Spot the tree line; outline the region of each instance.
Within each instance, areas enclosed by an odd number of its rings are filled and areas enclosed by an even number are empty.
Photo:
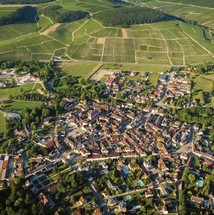
[[[37,14],[37,9],[33,7],[27,6],[18,9],[10,14],[6,16],[0,17],[0,26],[5,25],[14,24],[20,22],[28,23],[29,22],[34,22],[34,18]]]
[[[127,7],[115,8],[103,11],[96,14],[94,16],[97,20],[101,21],[104,25],[109,26],[116,26],[129,27],[130,25],[148,23],[160,22],[161,21],[168,20],[170,17],[166,14],[158,10],[150,8],[144,7],[135,6],[131,7]]]
[[[23,93],[23,94],[15,96],[16,97],[11,97],[17,100],[31,101],[46,102],[48,101],[48,98],[46,96],[36,93]]]
[[[56,78],[53,82],[53,86],[56,92],[71,98],[78,98],[83,100],[85,99],[89,99],[94,100],[103,97],[104,88],[103,87],[100,83],[93,83],[89,80],[84,80],[83,78],[75,77],[69,75],[69,76],[61,78],[61,79]]]
[[[192,108],[176,109],[170,108],[168,113],[172,113],[174,118],[178,120],[190,123],[197,123],[208,126],[214,126],[213,116],[214,114],[214,108],[212,107],[190,107]]]
[[[50,18],[53,22],[58,23],[63,23],[70,22],[82,19],[86,17],[89,17],[89,13],[85,11],[66,11],[62,10],[62,7],[58,5],[52,5],[54,6],[50,6],[41,11],[41,13]]]
[[[53,76],[58,75],[58,73],[55,67],[55,63],[53,61],[47,62],[33,61],[29,61],[11,60],[13,61],[0,60],[0,68],[3,69],[15,68],[17,74],[24,71],[25,72],[30,73],[38,77],[42,80],[47,81],[53,77]]]

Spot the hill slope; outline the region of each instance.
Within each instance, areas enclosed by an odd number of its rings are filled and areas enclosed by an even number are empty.
[[[213,8],[214,8],[214,1],[212,0],[161,0],[159,1],[164,1],[168,2],[167,1],[169,2],[180,3],[193,5],[206,7]]]

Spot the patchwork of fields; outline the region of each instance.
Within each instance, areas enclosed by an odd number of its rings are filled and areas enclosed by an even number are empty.
[[[176,21],[163,22],[150,24],[138,25],[126,29],[109,27],[102,26],[99,22],[92,18],[78,21],[71,23],[58,25],[52,28],[54,25],[51,20],[43,16],[36,18],[34,23],[0,26],[0,58],[7,59],[38,60],[49,60],[56,56],[66,60],[81,61],[87,61],[119,63],[137,63],[163,65],[181,65],[194,64],[213,61],[214,57],[214,47],[210,40],[205,40],[199,27]],[[68,9],[86,10],[92,13],[94,13],[114,7],[111,2],[102,0],[76,1],[63,0],[56,3]],[[0,12],[8,13],[15,9],[10,7],[0,7]],[[145,4],[156,8],[155,4],[161,4],[157,1],[150,1]],[[38,10],[40,11],[48,5],[53,3],[38,4]],[[212,14],[207,11],[206,15],[211,20]],[[180,11],[185,12],[182,5]],[[163,7],[166,3],[161,3]],[[169,7],[167,12],[171,12]],[[192,6],[184,6],[188,8]],[[201,13],[197,16],[201,16]]]
[[[66,27],[67,28],[76,27],[73,34],[73,44],[67,49],[67,53],[72,59],[83,60],[87,60],[109,62],[124,62],[137,63],[160,64],[182,65],[206,62],[207,61],[213,61],[214,57],[214,47],[210,45],[210,42],[203,39],[199,28],[195,26],[189,26],[188,24],[175,21],[141,25],[135,26],[129,29],[125,29],[126,33],[125,38],[121,28],[105,28],[92,19],[91,20],[87,20],[79,27],[72,24]],[[59,30],[52,34],[53,37],[63,40],[63,38],[59,35],[65,35]]]
[[[154,0],[152,1],[148,1],[143,3],[143,5],[149,6],[150,7],[157,8],[165,12],[173,14],[177,16],[183,17],[190,20],[194,20],[200,23],[201,24],[205,25],[210,28],[214,29],[214,19],[213,15],[214,13],[214,9],[212,8],[197,6],[196,6],[185,4],[170,2],[169,2],[166,0],[166,2],[162,1]],[[137,0],[138,5],[139,4],[142,4],[142,2],[143,1]]]

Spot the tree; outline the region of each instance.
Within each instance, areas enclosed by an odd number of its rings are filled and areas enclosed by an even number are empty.
[[[194,174],[189,174],[188,178],[189,178],[190,183],[193,184],[195,182],[195,178],[196,179]]]

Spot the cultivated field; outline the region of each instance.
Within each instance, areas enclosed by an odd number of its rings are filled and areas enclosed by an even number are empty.
[[[122,28],[104,27],[99,22],[92,18],[61,25],[53,24],[51,20],[43,16],[35,18],[35,23],[0,26],[0,58],[5,59],[40,60],[49,60],[55,57],[60,57],[64,60],[78,61],[99,62],[103,63],[107,62],[114,63],[135,63],[155,65],[181,65],[196,64],[206,62],[210,62],[214,60],[214,47],[211,41],[204,39],[200,28],[192,25],[176,21],[163,22],[151,24],[137,25],[127,29]],[[116,5],[109,1],[101,0],[77,1],[62,0],[55,2],[68,10],[88,10],[91,14],[114,7]],[[198,12],[200,8],[194,7],[193,13],[198,13],[198,17],[200,17],[201,21],[212,23],[214,17],[211,9],[201,8],[204,13]],[[156,1],[150,1],[145,4],[153,7],[168,8],[169,4]],[[39,12],[48,5],[53,3],[37,4]],[[0,14],[4,9],[4,13],[8,13],[14,8],[8,7],[0,8]],[[177,7],[181,7],[179,11],[186,13],[183,5],[176,6],[170,4],[172,9]],[[168,11],[174,13],[169,7]],[[192,6],[184,6],[188,8]]]
[[[185,4],[171,2],[165,1],[152,0],[154,1],[148,1],[143,3],[139,1],[136,3],[141,4],[151,7],[156,8],[157,8],[165,12],[173,14],[177,16],[183,17],[190,20],[194,20],[202,24],[214,29],[214,18],[213,16],[214,12],[214,8],[212,8],[197,6]]]
[[[122,62],[137,63],[152,64],[175,65],[182,65],[200,63],[208,61],[213,61],[214,57],[214,48],[209,41],[204,40],[198,27],[187,24],[174,21],[149,24],[134,26],[132,28],[126,29],[124,38],[124,29],[123,31],[119,28],[105,28],[96,21],[92,19],[91,20],[87,20],[78,27],[76,25],[76,29],[73,34],[73,43],[67,50],[67,55],[73,59],[93,61],[114,62]],[[100,38],[102,38],[102,43],[100,42]],[[55,35],[58,33],[55,30]]]

